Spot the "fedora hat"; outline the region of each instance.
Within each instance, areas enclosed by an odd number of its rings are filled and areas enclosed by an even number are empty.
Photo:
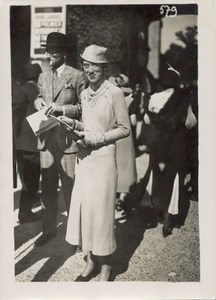
[[[24,78],[27,79],[33,78],[39,76],[39,75],[42,71],[40,65],[37,63],[33,64],[28,64],[24,69]]]
[[[86,47],[83,53],[81,54],[80,55],[82,59],[93,63],[107,63],[109,62],[107,58],[107,48],[95,45],[91,45],[87,47]]]
[[[68,49],[68,40],[65,34],[58,32],[50,32],[47,37],[46,44],[41,44],[42,47],[46,47],[46,49],[53,48]]]
[[[133,91],[130,86],[129,78],[125,75],[124,74],[120,74],[115,77],[111,76],[110,78],[109,76],[109,81],[116,86],[117,86],[122,89],[124,93],[129,93],[129,94],[133,92]]]

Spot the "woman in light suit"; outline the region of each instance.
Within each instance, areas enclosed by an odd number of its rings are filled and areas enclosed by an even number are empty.
[[[115,141],[127,137],[130,133],[130,123],[123,93],[120,88],[113,86],[110,82],[105,79],[105,67],[108,62],[107,57],[107,49],[96,45],[91,45],[85,49],[82,55],[84,72],[89,82],[89,87],[81,93],[82,117],[82,122],[64,117],[59,117],[74,129],[79,130],[80,139],[78,142],[80,144],[75,171],[76,178],[72,197],[66,235],[66,240],[73,245],[78,245],[82,244],[82,250],[87,252],[87,263],[81,274],[75,281],[88,281],[96,274],[96,267],[100,266],[100,272],[99,281],[106,281],[110,280],[111,268],[109,260],[110,256],[116,249],[116,244],[114,228],[115,210],[115,203],[117,184],[116,151]]]

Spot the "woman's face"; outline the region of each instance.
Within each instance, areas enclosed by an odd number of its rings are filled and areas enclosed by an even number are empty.
[[[83,64],[84,73],[86,74],[88,81],[92,84],[96,84],[100,82],[104,77],[104,66],[103,64],[99,64],[93,63],[86,61],[84,61]]]

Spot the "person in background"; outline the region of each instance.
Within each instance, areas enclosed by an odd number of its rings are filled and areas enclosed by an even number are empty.
[[[79,151],[77,156],[75,184],[72,194],[71,204],[67,227],[66,237],[66,241],[73,245],[78,245],[82,244],[82,250],[87,252],[87,263],[81,274],[75,281],[89,281],[96,273],[98,265],[100,269],[99,281],[106,281],[110,280],[111,272],[110,255],[116,250],[115,229],[115,203],[117,187],[116,148],[115,142],[120,139],[127,137],[130,133],[130,123],[126,105],[122,90],[115,86],[105,79],[105,68],[108,63],[107,54],[107,49],[96,45],[91,45],[86,48],[81,56],[83,60],[83,68],[89,82],[89,87],[81,93],[82,113],[82,122],[64,117],[60,118],[73,128],[80,130],[81,137]]]
[[[26,117],[32,114],[36,111],[34,107],[34,100],[36,99],[39,92],[37,85],[37,81],[39,76],[41,72],[41,68],[39,64],[28,64],[24,69],[24,78],[27,82],[21,87],[21,91],[22,91],[27,101],[25,103],[26,105],[22,109],[23,116],[21,121],[19,133],[16,137],[15,141],[16,149],[16,159],[22,187],[20,198],[19,211],[18,217],[21,224],[24,223],[38,220],[39,217],[31,211],[33,205],[36,200],[36,198],[39,186],[40,170],[40,163],[39,152],[37,149],[37,139],[30,127],[26,119]]]
[[[65,203],[67,212],[69,211],[71,195],[74,179],[74,169],[76,154],[78,149],[76,144],[71,137],[67,136],[64,130],[61,126],[57,126],[40,135],[38,141],[38,148],[40,151],[40,155],[42,178],[42,217],[43,233],[35,243],[35,246],[42,246],[52,239],[56,236],[58,196],[57,192],[59,177],[60,176]],[[68,49],[68,41],[66,35],[58,32],[52,32],[47,37],[46,45],[41,45],[46,47],[46,52],[50,62],[51,69],[41,74],[38,81],[39,94],[35,102],[35,108],[38,110],[45,109],[45,114],[57,116],[63,115],[78,118],[81,112],[79,102],[79,97],[81,92],[85,86],[85,80],[82,72],[72,67],[66,65],[66,56]]]
[[[116,142],[116,154],[117,162],[118,178],[117,193],[119,196],[116,203],[116,211],[123,211],[127,212],[128,208],[125,201],[127,196],[134,186],[136,182],[137,178],[136,165],[135,156],[134,141],[136,138],[136,123],[137,123],[135,102],[133,98],[133,91],[129,85],[129,80],[127,76],[123,74],[120,74],[116,77],[110,77],[109,80],[112,84],[121,88],[124,93],[125,100],[129,115],[131,128],[133,134],[128,136],[128,137],[120,140]]]
[[[143,119],[144,111],[144,97],[145,93],[143,92],[141,88],[142,88],[140,84],[138,83],[136,83],[134,89],[133,96],[135,100],[136,106],[136,111],[137,121],[141,121]]]
[[[152,95],[149,100],[148,108],[144,117],[144,121],[148,124],[155,127],[158,132],[158,138],[151,144],[150,153],[150,168],[151,170],[147,189],[150,194],[153,207],[157,210],[158,214],[163,214],[163,236],[166,237],[172,234],[173,227],[178,227],[183,225],[189,206],[188,198],[186,196],[186,192],[184,182],[185,176],[186,150],[186,131],[196,125],[196,119],[191,109],[187,92],[180,88],[180,76],[179,72],[169,65],[161,81],[162,90]]]
[[[196,126],[192,126],[191,130],[187,130],[186,145],[186,174],[190,176],[190,180],[187,184],[188,196],[192,199],[198,201],[198,164],[199,166],[198,157],[198,143],[199,139],[198,130],[198,92],[197,83],[195,80],[189,85],[191,86],[186,86],[184,87],[188,93],[189,101],[190,105],[188,109],[188,118],[186,124],[186,125],[190,126],[193,115],[194,114],[197,121],[197,122]]]
[[[12,75],[11,93],[12,99],[12,119],[13,139],[13,188],[17,188],[17,176],[16,155],[16,140],[17,138],[20,134],[21,129],[21,125],[25,116],[26,108],[28,104],[27,96],[21,89],[20,83],[14,78],[16,77]],[[13,69],[12,67],[12,71],[13,73]]]

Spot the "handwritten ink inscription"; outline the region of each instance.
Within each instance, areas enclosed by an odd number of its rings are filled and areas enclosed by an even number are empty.
[[[165,17],[176,17],[177,15],[177,10],[176,6],[171,6],[171,7],[167,5],[161,5],[160,9],[160,13],[161,15],[165,15]]]

